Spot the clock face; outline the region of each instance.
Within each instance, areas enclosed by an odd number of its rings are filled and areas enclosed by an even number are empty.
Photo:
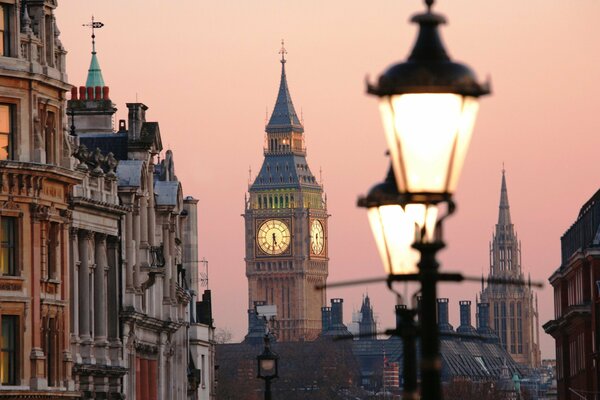
[[[315,255],[319,255],[323,252],[324,248],[324,232],[322,223],[318,220],[313,220],[310,231],[311,239],[311,250]]]
[[[290,241],[290,232],[288,226],[280,220],[272,219],[264,222],[260,227],[257,234],[257,243],[261,250],[267,254],[272,255],[277,255],[283,253],[289,247]]]

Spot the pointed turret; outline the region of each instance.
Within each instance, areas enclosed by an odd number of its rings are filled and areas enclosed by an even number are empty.
[[[86,83],[86,87],[103,87],[105,86],[101,70],[95,50],[92,54],[90,65],[88,72]]]
[[[509,201],[508,200],[506,181],[505,175],[505,171],[503,168],[502,173],[501,189],[499,209],[498,225],[509,226],[507,225],[512,225],[510,213]]]
[[[282,40],[282,49],[280,50],[281,58],[281,74],[279,90],[273,112],[266,127],[266,132],[269,133],[295,132],[302,133],[304,129],[298,117],[293,104],[289,90],[287,80],[285,68],[286,59],[285,58],[286,51]]]

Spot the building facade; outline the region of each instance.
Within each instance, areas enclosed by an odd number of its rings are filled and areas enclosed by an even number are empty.
[[[265,130],[266,134],[263,165],[249,190],[244,213],[246,246],[246,275],[248,279],[248,305],[251,310],[257,302],[277,306],[277,336],[280,341],[314,340],[321,332],[321,307],[325,306],[326,296],[325,290],[316,290],[315,286],[325,284],[328,273],[328,222],[327,205],[322,188],[311,172],[306,159],[304,128],[295,111],[288,87],[285,66],[285,49],[281,49],[281,80],[275,107]]]
[[[491,283],[483,287],[480,295],[481,303],[489,304],[489,325],[499,337],[501,344],[517,363],[534,368],[539,368],[541,360],[541,355],[539,345],[539,326],[537,304],[537,298],[534,294],[530,285],[510,285]],[[521,244],[514,229],[510,213],[505,174],[503,169],[498,222],[490,246],[490,267],[488,278],[510,279],[524,281],[524,276],[521,265]]]
[[[65,398],[77,396],[72,373],[73,358],[71,353],[69,329],[70,314],[69,299],[71,285],[68,248],[71,213],[69,203],[71,188],[82,181],[83,175],[72,170],[70,160],[71,143],[65,131],[65,98],[69,88],[65,71],[65,51],[60,41],[54,14],[56,2],[51,0],[19,1],[0,1],[0,228],[0,316],[2,343],[0,357],[0,398]]]
[[[574,223],[561,237],[561,266],[548,278],[554,290],[554,319],[544,324],[543,329],[555,339],[556,349],[556,373],[558,399],[578,399],[583,397],[590,398],[589,393],[598,393],[600,389],[600,308],[600,191],[598,191],[582,206]]]

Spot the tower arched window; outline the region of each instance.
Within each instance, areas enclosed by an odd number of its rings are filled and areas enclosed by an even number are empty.
[[[258,196],[258,207],[259,209],[262,208],[262,197],[260,196]]]
[[[276,195],[274,200],[275,206],[275,208],[279,208],[279,205],[277,196]]]
[[[287,194],[285,197],[285,207],[288,208],[289,208],[289,197]]]

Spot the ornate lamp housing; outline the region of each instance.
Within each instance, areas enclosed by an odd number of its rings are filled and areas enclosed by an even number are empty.
[[[265,346],[263,352],[257,356],[258,368],[258,373],[257,377],[264,380],[270,380],[274,379],[278,377],[278,355],[270,350],[270,343],[268,337],[265,337]]]
[[[489,84],[479,84],[472,70],[465,65],[451,61],[439,36],[438,25],[446,22],[444,17],[431,11],[433,0],[427,0],[427,12],[412,17],[411,21],[419,24],[419,33],[413,49],[407,61],[393,65],[382,74],[375,85],[368,84],[367,92],[380,97],[380,110],[396,179],[400,193],[410,193],[416,202],[434,202],[449,199],[455,190],[469,143],[478,108],[478,97],[490,93]]]
[[[405,203],[402,196],[398,191],[392,168],[390,167],[386,180],[372,188],[367,196],[359,199],[358,205],[368,209],[368,217],[375,241],[387,275],[398,275],[409,274],[418,272],[417,264],[420,258],[420,253],[411,246],[416,242],[428,242],[433,241],[438,212],[437,206],[432,204]]]

